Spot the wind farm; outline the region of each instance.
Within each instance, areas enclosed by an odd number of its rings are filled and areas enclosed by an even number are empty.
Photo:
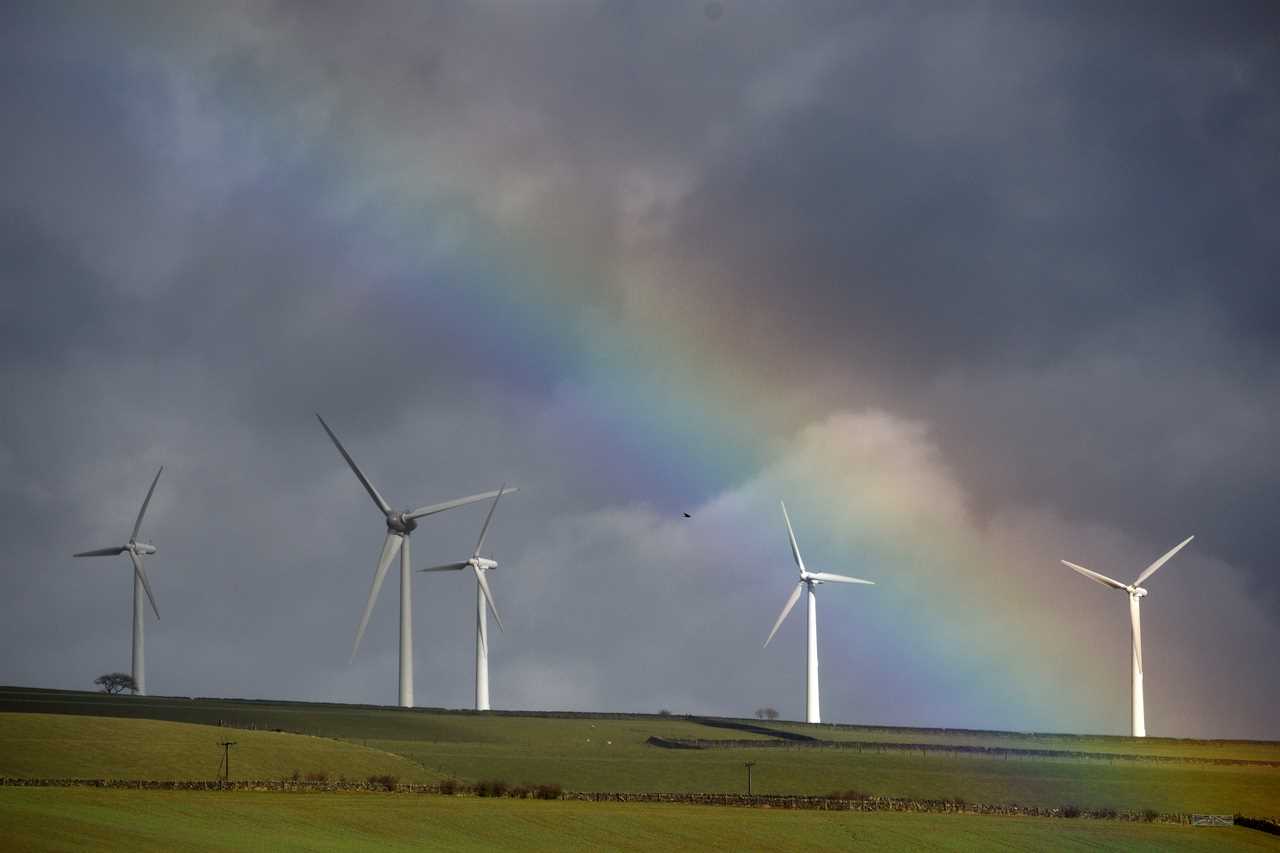
[[[414,703],[412,623],[412,582],[409,535],[417,528],[419,519],[462,506],[500,496],[501,492],[488,492],[403,511],[393,510],[357,465],[328,425],[318,413],[316,417],[350,468],[384,517],[387,531],[369,592],[368,599],[357,629],[351,655],[354,660],[369,621],[380,590],[391,563],[399,551],[400,557],[399,659],[398,682],[398,702],[403,707],[412,707]]]
[[[0,224],[0,850],[1268,850],[1280,836],[1280,585],[1271,517],[1280,501],[1280,255],[1280,18],[1260,0],[1207,4],[953,4],[650,2],[223,4],[8,3],[0,30],[4,196]]]

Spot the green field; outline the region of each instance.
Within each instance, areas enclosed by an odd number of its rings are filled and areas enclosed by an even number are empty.
[[[753,789],[756,793],[824,795],[836,790],[854,789],[882,796],[934,799],[959,798],[972,802],[1058,807],[1065,805],[1135,811],[1239,813],[1262,816],[1280,814],[1280,769],[1266,768],[1086,761],[932,757],[903,754],[860,754],[843,750],[738,749],[695,751],[660,750],[644,745],[643,739],[615,740],[612,746],[527,744],[516,750],[503,743],[427,743],[407,741],[370,741],[370,745],[409,756],[435,771],[465,779],[499,778],[518,783],[556,781],[568,790],[742,792],[745,781],[744,761],[754,761]]]
[[[229,739],[237,744],[231,750],[232,779],[281,779],[297,770],[301,773],[323,772],[335,780],[340,776],[362,780],[371,775],[394,775],[404,782],[430,782],[438,778],[404,757],[342,741],[263,731],[239,731],[209,726],[140,719],[119,719],[61,715],[0,713],[0,776],[28,778],[86,778],[180,780],[215,779],[223,754],[218,742]]]
[[[926,743],[1187,757],[1187,762],[998,756],[845,749],[764,747],[778,739],[680,717],[652,715],[551,715],[466,712],[326,704],[153,697],[109,697],[104,694],[0,688],[0,729],[0,774],[34,777],[212,778],[218,765],[217,739],[238,740],[232,760],[235,777],[277,778],[317,770],[354,780],[385,772],[407,782],[453,777],[470,782],[496,778],[511,784],[557,783],[567,790],[741,793],[745,786],[744,762],[753,760],[755,793],[822,795],[845,790],[916,799],[963,799],[967,802],[1130,811],[1237,813],[1260,817],[1280,817],[1280,767],[1215,765],[1205,758],[1274,759],[1280,746],[1271,742],[1210,741],[943,731],[776,723],[765,725],[827,739]],[[646,743],[650,738],[758,740],[763,746],[689,750],[663,749]],[[876,820],[900,821],[902,815],[880,815]],[[539,807],[510,801],[516,811]]]
[[[193,792],[0,788],[0,838],[6,847],[34,851],[125,850],[131,851],[208,850],[472,850],[517,849],[534,851],[712,849],[839,850],[893,851],[916,848],[943,851],[1029,850],[1206,851],[1280,849],[1276,838],[1244,828],[1198,829],[1184,826],[1101,821],[949,815],[780,811],[760,809],[485,799],[394,794],[278,794],[251,792]]]
[[[1060,734],[1050,733],[979,732],[967,730],[917,729],[894,727],[833,725],[779,722],[760,725],[827,741],[858,741],[872,743],[910,743],[983,747],[998,749],[1039,750],[1061,750],[1122,755],[1165,756],[1212,759],[1237,759],[1280,762],[1280,743],[1267,741],[1178,739],[1174,738]],[[737,734],[725,730],[721,736],[737,738]]]

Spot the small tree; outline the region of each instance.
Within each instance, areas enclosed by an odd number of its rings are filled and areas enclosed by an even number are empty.
[[[104,692],[114,695],[122,693],[126,690],[137,693],[137,686],[132,676],[126,673],[116,672],[102,675],[95,679],[94,683],[102,688]]]
[[[779,716],[779,712],[775,709],[771,707],[763,708],[764,715],[769,721],[776,720]]]
[[[754,713],[757,718],[761,719],[765,718],[765,708],[757,708]]]

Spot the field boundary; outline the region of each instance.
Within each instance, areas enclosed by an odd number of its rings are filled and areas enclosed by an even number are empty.
[[[810,739],[765,740],[747,739],[686,739],[651,736],[645,741],[651,746],[669,749],[839,749],[873,753],[894,752],[909,752],[973,755],[1000,759],[1010,757],[1103,760],[1119,760],[1141,762],[1280,768],[1280,761],[1189,756],[1143,755],[1128,753],[1093,752],[1087,751],[921,743],[899,743],[875,741],[824,740]]]
[[[558,800],[605,803],[640,803],[799,810],[954,814],[1097,820],[1192,825],[1192,813],[1164,813],[1066,807],[1056,808],[1002,804],[969,803],[963,800],[933,800],[870,796],[859,798],[811,796],[644,792],[567,792],[552,798]],[[143,780],[0,777],[0,787],[49,788],[86,788],[161,791],[242,791],[288,793],[393,793],[445,796],[473,796],[472,787],[453,782],[448,793],[442,792],[440,783],[398,783],[347,781],[312,782],[288,780]],[[1234,816],[1238,824],[1276,833],[1277,819]]]

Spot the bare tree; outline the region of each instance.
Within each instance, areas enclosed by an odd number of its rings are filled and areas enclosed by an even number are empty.
[[[116,672],[102,675],[95,679],[94,683],[102,688],[104,692],[114,695],[119,694],[125,691],[136,692],[137,686],[132,676],[126,673]]]
[[[776,720],[779,716],[779,712],[775,709],[771,707],[763,708],[764,715],[769,721]]]
[[[764,719],[766,715],[766,709],[762,707],[757,709],[754,713],[756,717],[760,719]]]

